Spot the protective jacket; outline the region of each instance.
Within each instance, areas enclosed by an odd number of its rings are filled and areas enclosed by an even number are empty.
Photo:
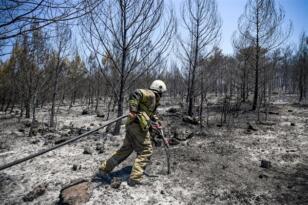
[[[137,152],[137,156],[134,162],[130,176],[130,180],[141,181],[146,165],[148,164],[152,155],[153,151],[151,138],[149,130],[150,124],[150,120],[157,120],[156,114],[156,109],[159,104],[159,96],[155,94],[152,90],[142,89],[137,89],[130,95],[128,104],[130,112],[135,112],[138,117],[133,119],[129,118],[126,124],[126,135],[122,145],[120,149],[115,152],[112,157],[105,161],[104,160],[99,169],[105,172],[111,172],[114,168],[116,166],[128,157],[133,151]]]
[[[137,113],[137,118],[135,119],[128,118],[128,124],[132,123],[132,121],[137,120],[142,130],[146,131],[149,129],[150,125],[150,120],[157,121],[156,110],[159,105],[159,103],[160,97],[153,92],[152,90],[144,89],[137,89],[130,95],[129,100],[129,108],[130,112],[134,112]]]

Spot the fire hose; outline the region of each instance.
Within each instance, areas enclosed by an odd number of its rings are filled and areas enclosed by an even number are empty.
[[[39,156],[56,149],[65,145],[69,144],[89,135],[99,130],[116,122],[122,119],[127,117],[129,115],[124,115],[109,121],[105,124],[90,131],[75,137],[71,139],[52,147],[47,149],[42,150],[36,153],[29,155],[25,157],[0,166],[0,171],[11,167]],[[159,126],[152,126],[152,127],[156,134],[158,134],[162,139],[164,144],[165,152],[166,152],[168,169],[167,173],[170,174],[170,154],[168,150],[169,146],[168,142],[165,138],[164,133],[161,127]]]
[[[0,171],[16,165],[29,160],[36,157],[44,154],[51,151],[63,146],[71,143],[76,141],[93,133],[99,130],[116,122],[128,116],[129,115],[124,115],[109,121],[105,124],[90,131],[75,137],[71,139],[57,145],[47,149],[42,150],[38,152],[25,157],[0,166]]]

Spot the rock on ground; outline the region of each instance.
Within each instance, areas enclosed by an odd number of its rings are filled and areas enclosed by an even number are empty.
[[[90,154],[91,155],[93,153],[91,148],[89,147],[85,147],[83,153],[84,154]]]
[[[119,189],[121,185],[122,181],[121,178],[117,177],[114,177],[111,182],[111,187],[115,189]]]
[[[261,164],[260,167],[265,168],[267,169],[271,167],[271,162],[266,160],[261,160]]]
[[[88,202],[92,194],[93,188],[91,183],[86,181],[84,182],[78,183],[78,182],[72,185],[63,188],[60,193],[60,199],[59,204],[66,205],[79,205]]]
[[[166,111],[166,112],[173,113],[177,113],[179,110],[176,108],[172,107],[167,110]]]
[[[101,111],[97,111],[97,117],[102,118],[106,117],[105,116],[105,114]]]
[[[40,196],[42,196],[46,191],[48,184],[44,183],[42,184],[41,184],[33,188],[33,190],[31,191],[23,197],[23,201],[25,202],[29,202],[32,201]]]
[[[183,120],[183,122],[189,123],[194,125],[198,125],[199,123],[197,119],[189,116],[184,116],[182,120]]]
[[[89,110],[85,109],[81,111],[83,112],[80,114],[84,115],[88,115],[89,114]]]

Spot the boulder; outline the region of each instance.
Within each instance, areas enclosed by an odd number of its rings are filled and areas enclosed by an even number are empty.
[[[166,112],[171,113],[177,113],[178,111],[178,109],[176,108],[171,107],[171,109],[170,107],[167,111],[166,109]]]
[[[28,120],[26,120],[22,123],[26,126],[24,127],[30,127],[31,125],[31,120],[29,118]]]
[[[97,111],[96,115],[97,113],[97,117],[102,118],[106,117],[105,116],[105,114],[101,111]]]
[[[30,202],[32,201],[40,196],[42,196],[46,191],[48,184],[44,183],[42,184],[41,184],[33,188],[33,190],[28,193],[23,197],[23,201],[26,202]]]
[[[92,152],[92,151],[90,147],[85,147],[83,153],[84,154],[90,154],[91,156]]]
[[[97,143],[96,146],[96,152],[97,150],[99,154],[104,153],[105,149],[104,150],[104,145],[100,143]]]
[[[31,136],[36,136],[38,134],[38,130],[35,128],[33,128],[31,132]]]
[[[59,204],[66,205],[77,205],[84,204],[89,201],[90,198],[92,194],[93,188],[90,182],[85,181],[81,181],[81,182],[74,183],[71,185],[65,187],[61,190],[59,198],[60,198]]]
[[[81,169],[81,165],[73,164],[72,169],[74,171],[80,170]]]
[[[259,177],[261,179],[267,179],[268,177],[268,175],[264,174],[260,174]]]
[[[261,164],[260,167],[262,168],[266,168],[267,169],[271,167],[271,162],[266,160],[261,160]]]
[[[199,123],[197,119],[193,117],[189,116],[185,116],[182,118],[183,122],[189,123],[194,125],[198,125]]]
[[[258,131],[258,129],[253,125],[249,122],[247,122],[247,126],[248,124],[247,130],[256,131]]]
[[[89,114],[89,110],[87,109],[82,110],[82,113],[80,114],[84,115],[88,115]]]
[[[19,128],[18,131],[24,133],[25,131],[25,129],[23,128]]]
[[[32,141],[31,139],[31,144],[36,144],[40,142],[40,140],[38,139],[33,139]]]

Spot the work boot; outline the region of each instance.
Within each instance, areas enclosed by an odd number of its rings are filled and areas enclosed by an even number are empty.
[[[102,170],[99,170],[97,174],[98,177],[103,177],[109,174],[110,173]]]
[[[134,187],[143,185],[144,186],[148,186],[152,184],[149,182],[139,181],[129,178],[127,181],[128,186]]]
[[[128,185],[132,187],[135,187],[137,185],[141,185],[143,184],[139,181],[132,179],[129,178],[127,182]]]
[[[95,173],[92,177],[92,181],[102,180],[102,179],[104,180],[111,181],[111,176],[110,178],[109,173],[101,170],[99,170],[99,171]]]

